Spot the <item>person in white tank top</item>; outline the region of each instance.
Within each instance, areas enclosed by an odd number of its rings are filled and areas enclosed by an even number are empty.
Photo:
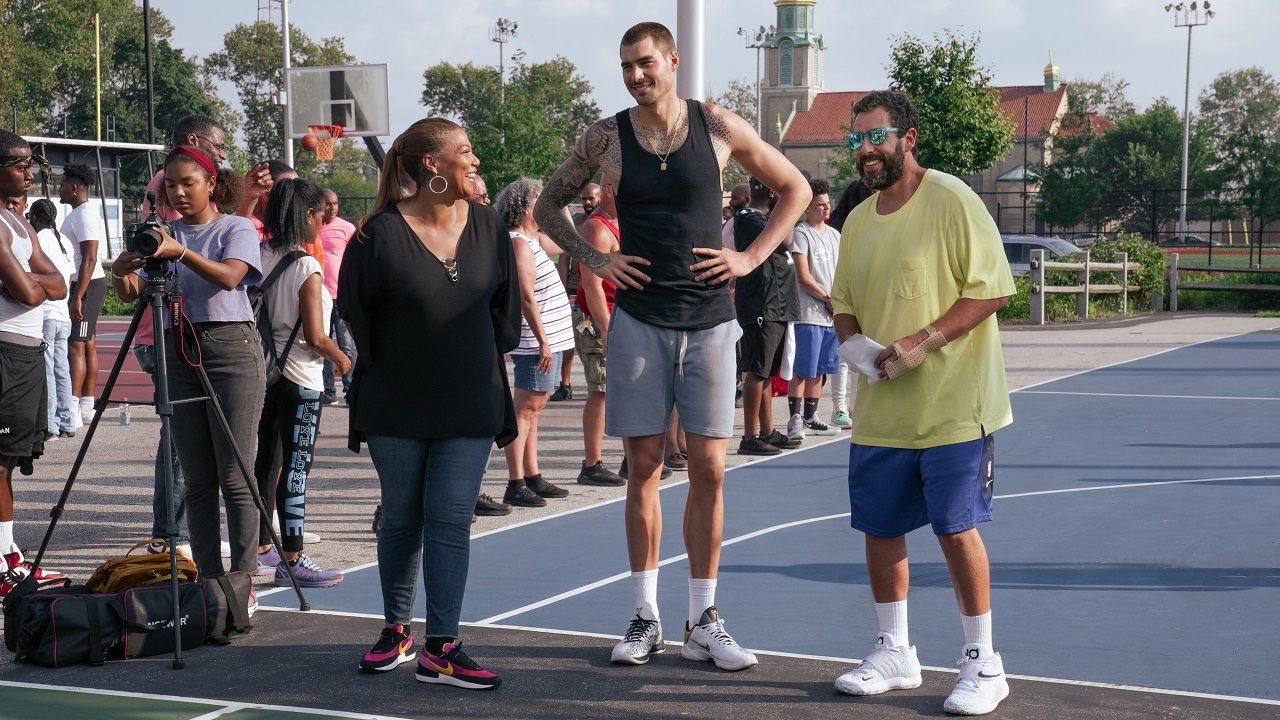
[[[42,455],[45,438],[45,380],[43,350],[43,301],[64,298],[68,292],[63,278],[40,248],[34,231],[26,220],[6,209],[0,210],[0,598],[34,570],[14,541],[12,473],[17,466],[28,476],[32,471],[32,461]],[[35,158],[28,143],[16,134],[0,129],[0,203],[7,205],[8,199],[26,196],[35,175],[32,168]],[[40,570],[34,578],[40,583],[62,580],[63,574]]]

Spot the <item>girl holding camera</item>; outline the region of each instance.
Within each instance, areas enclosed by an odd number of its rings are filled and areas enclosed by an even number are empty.
[[[330,587],[343,582],[342,573],[322,569],[302,551],[306,492],[321,415],[325,360],[334,363],[345,376],[352,363],[329,336],[333,301],[323,284],[322,265],[302,247],[314,243],[324,222],[325,198],[322,190],[309,180],[285,179],[275,182],[267,201],[263,222],[270,237],[262,247],[262,273],[267,278],[286,262],[278,277],[264,292],[277,357],[284,357],[281,376],[267,391],[259,428],[255,475],[265,506],[276,508],[282,533],[283,562],[273,546],[259,544],[259,567],[274,572],[276,586],[291,586],[284,561],[290,565],[301,587]],[[259,531],[259,543],[270,538],[265,522]]]
[[[186,479],[185,501],[193,558],[202,577],[216,577],[225,573],[220,554],[219,491],[224,502],[231,550],[231,570],[253,573],[257,568],[259,516],[249,488],[241,475],[235,452],[237,448],[246,462],[256,454],[256,430],[263,407],[265,378],[262,353],[246,288],[261,281],[261,254],[257,233],[247,218],[219,213],[217,207],[235,207],[241,183],[233,171],[218,168],[204,152],[190,147],[175,147],[164,163],[166,199],[181,217],[169,227],[157,226],[145,231],[159,238],[158,248],[147,258],[129,250],[120,254],[112,264],[112,284],[118,296],[127,303],[142,295],[147,285],[142,268],[150,261],[163,261],[169,272],[176,272],[182,291],[183,328],[169,328],[166,364],[170,397],[175,401],[206,396],[194,367],[202,365],[226,416],[234,446],[218,424],[211,401],[176,403],[173,409],[173,438]]]

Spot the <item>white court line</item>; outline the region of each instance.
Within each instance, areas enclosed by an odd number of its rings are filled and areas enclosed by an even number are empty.
[[[123,691],[62,686],[48,684],[20,682],[0,680],[0,687],[10,687],[128,698],[221,706],[219,710],[199,716],[201,718],[211,718],[246,709],[260,709],[281,712],[307,714],[318,714],[360,720],[410,720],[396,716],[356,713],[318,708],[249,703],[237,703],[221,700]]]
[[[472,541],[492,535],[610,505],[625,501],[624,495],[618,497],[528,520],[487,531],[471,536]],[[848,441],[848,436],[838,435],[823,441],[790,452],[784,455],[756,458],[731,467],[726,468],[726,474],[730,471],[783,457],[794,457],[799,453],[818,448],[842,440]],[[288,590],[292,590],[292,587],[279,587],[257,592],[257,597],[264,597]],[[374,561],[339,571],[345,574],[376,566],[378,562]],[[659,492],[689,483],[687,477],[659,487]]]
[[[1056,391],[1032,390],[1022,392],[1022,394],[1036,394],[1111,397],[1145,398],[1160,399],[1216,400],[1272,401],[1280,401],[1278,397],[1221,396],[1175,395],[1149,394],[1121,393]]]
[[[1067,488],[1000,495],[996,495],[993,499],[997,500],[1070,493],[1157,486],[1247,480],[1280,479],[1280,475],[1256,475],[1209,478],[1143,482],[1072,488]],[[487,626],[518,615],[545,607],[628,578],[632,574],[628,570],[526,605],[473,623],[478,626]],[[731,545],[797,526],[850,517],[850,512],[841,513],[799,520],[768,527],[723,541],[722,548]],[[688,559],[688,554],[681,554],[659,561],[658,568]]]
[[[1179,346],[1168,348],[1146,355],[1126,360],[1122,360],[1092,368],[1075,371],[1062,376],[1032,383],[1013,390],[1010,392],[1025,392],[1031,389],[1054,382],[1068,379],[1091,372],[1107,369],[1155,357],[1175,351],[1195,347],[1203,344],[1236,338],[1261,332],[1267,332],[1280,329],[1280,324],[1260,329],[1247,331],[1230,335],[1211,338]]]
[[[487,625],[570,598],[630,577],[631,571],[626,571],[537,602],[479,621],[476,625]],[[721,547],[725,547],[788,528],[849,516],[849,513],[836,514],[794,521],[765,528],[726,540],[722,541]],[[688,559],[687,552],[658,562],[658,568]]]
[[[1218,694],[1091,681],[1025,675],[1007,674],[1009,678],[1018,680],[1135,692],[1139,692],[1214,700],[1280,706],[1280,700]],[[462,622],[463,627],[482,627],[488,629],[534,632],[565,636],[619,641],[622,636],[611,634],[517,625]],[[862,659],[755,649],[750,650],[758,655],[857,665]],[[382,619],[381,615],[332,611],[312,611],[334,616]],[[921,665],[922,669],[941,673],[958,674],[957,668]],[[263,611],[299,613],[299,611],[263,607]],[[681,642],[666,640],[666,644],[680,646]],[[424,622],[422,618],[414,618],[413,622]]]

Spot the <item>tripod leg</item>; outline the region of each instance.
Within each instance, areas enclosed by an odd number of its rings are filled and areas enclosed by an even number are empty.
[[[173,406],[170,400],[164,327],[163,296],[162,286],[148,287],[147,299],[152,309],[152,326],[155,342],[155,405],[161,424],[161,437],[158,451],[163,459],[163,471],[167,502],[164,510],[166,538],[170,555],[171,588],[174,623],[175,654],[172,668],[176,670],[182,669],[186,666],[182,654],[182,639],[180,618],[181,606],[177,554],[177,537],[178,533],[174,501],[183,500],[175,497],[174,486],[175,480],[172,460],[172,424]]]
[[[299,610],[308,611],[310,607],[303,594],[294,574],[293,569],[284,558],[285,557],[280,540],[273,526],[270,511],[265,505],[256,484],[253,474],[249,469],[241,449],[236,443],[230,426],[217,395],[203,366],[196,366],[194,370],[214,410],[214,414],[227,442],[233,449],[238,466],[262,518],[271,538],[271,542],[279,554],[288,574],[292,586],[299,600]]]
[[[64,509],[72,488],[89,450],[102,414],[114,388],[134,338],[145,307],[144,303],[139,302],[103,389],[102,395],[97,402],[94,416],[86,432],[61,494],[56,504],[50,511],[51,520],[33,563],[33,567],[29,577],[34,578],[48,546],[57,523]]]

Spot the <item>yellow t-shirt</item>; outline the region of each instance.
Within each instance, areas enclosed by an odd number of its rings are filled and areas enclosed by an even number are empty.
[[[878,195],[859,205],[848,217],[843,229],[836,275],[831,293],[836,314],[855,315],[863,334],[886,346],[899,339],[914,334],[943,315],[961,298],[992,299],[1013,295],[1014,284],[997,227],[980,199],[959,178],[929,169],[914,195],[894,213],[880,216],[876,210]],[[974,440],[1013,422],[996,319],[992,314],[972,331],[928,355],[921,366],[894,380],[870,384],[860,375],[851,441],[872,446],[919,449]]]

